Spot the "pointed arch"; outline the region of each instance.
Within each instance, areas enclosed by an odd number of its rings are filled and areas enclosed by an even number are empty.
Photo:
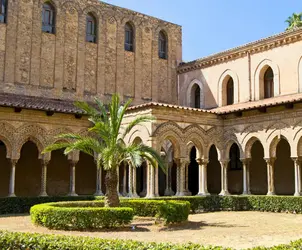
[[[125,34],[124,39],[124,45],[125,51],[129,51],[134,52],[135,48],[135,27],[133,23],[129,21],[125,23],[124,30]]]
[[[228,69],[220,76],[218,84],[218,94],[217,98],[219,106],[223,106],[227,105],[227,88],[230,84],[230,79],[232,79],[233,98],[231,99],[233,100],[232,104],[235,104],[239,102],[239,79],[237,74],[231,70]]]
[[[98,28],[98,24],[96,16],[93,12],[88,12],[86,16],[86,42],[97,43],[97,36]]]
[[[259,64],[256,69],[254,76],[254,100],[259,100],[264,98],[264,78],[265,74],[269,68],[271,68],[273,72],[273,96],[279,96],[280,94],[280,73],[278,65],[274,63],[270,60],[266,59],[259,63]]]
[[[42,31],[47,33],[51,33],[53,34],[55,33],[56,25],[56,9],[54,3],[51,1],[46,1],[43,3],[42,10]]]
[[[201,108],[201,109],[205,107],[205,100],[204,89],[204,85],[200,80],[196,79],[195,79],[191,81],[187,88],[186,95],[186,106],[194,108]],[[196,99],[196,91],[199,90],[199,107],[196,107],[197,102],[198,103]]]
[[[164,30],[160,30],[158,34],[158,52],[159,58],[163,59],[167,59],[168,57],[168,38],[167,34]]]

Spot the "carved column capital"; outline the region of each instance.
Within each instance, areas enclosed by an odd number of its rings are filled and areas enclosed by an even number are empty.
[[[220,163],[223,168],[227,168],[229,161],[230,160],[221,160]]]
[[[268,158],[264,158],[264,159],[268,165],[269,165],[273,166],[276,159],[275,157],[272,157]]]
[[[243,165],[249,165],[251,161],[251,158],[241,158],[240,161],[241,161]]]
[[[198,165],[206,165],[210,162],[209,161],[208,159],[196,158],[196,163],[197,161]]]

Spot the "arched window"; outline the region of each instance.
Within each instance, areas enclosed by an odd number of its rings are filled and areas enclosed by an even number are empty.
[[[7,9],[7,0],[0,0],[0,23],[6,23]]]
[[[227,94],[226,92],[227,96],[227,105],[231,105],[234,104],[234,82],[232,77],[230,77],[227,83],[226,90]]]
[[[97,26],[95,17],[90,13],[86,16],[86,42],[96,43],[97,39]]]
[[[274,96],[274,75],[273,71],[271,67],[270,68],[269,66],[264,75],[264,98],[270,98]]]
[[[134,33],[132,25],[130,23],[126,23],[125,28],[125,50],[128,51],[134,51]]]
[[[46,2],[43,4],[42,17],[42,30],[43,32],[52,33],[54,34],[55,32],[55,10],[53,6],[50,2]]]
[[[238,145],[235,143],[233,143],[230,149],[229,156],[230,161],[229,162],[229,169],[232,170],[241,170],[242,168],[242,163],[240,159],[240,151]]]
[[[159,58],[163,59],[167,59],[167,38],[164,32],[162,31],[160,31],[159,36],[158,44],[158,48]]]
[[[201,108],[200,105],[200,100],[201,102],[200,95],[200,87],[197,85],[196,85],[194,93],[194,108]]]

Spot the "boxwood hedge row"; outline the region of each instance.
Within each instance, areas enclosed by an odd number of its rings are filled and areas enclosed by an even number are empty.
[[[111,228],[120,226],[128,224],[132,221],[134,215],[132,208],[120,207],[116,208],[94,207],[56,207],[56,203],[47,203],[33,206],[30,210],[31,219],[34,224],[40,225],[46,227],[50,229],[77,230],[87,230],[103,228]]]
[[[33,223],[52,229],[75,230],[80,230],[104,228],[110,228],[129,224],[132,220],[134,215],[141,216],[155,217],[162,218],[165,223],[175,223],[185,221],[188,219],[190,208],[190,203],[186,201],[172,201],[150,200],[121,200],[121,207],[115,208],[106,208],[103,201],[81,201],[65,202],[47,203],[35,205],[30,209],[31,218]]]
[[[148,249],[159,250],[223,250],[231,250],[231,248],[213,247],[205,247],[198,244],[188,243],[183,244],[161,243],[153,243],[155,242],[148,243],[129,240],[113,240],[97,238],[87,237],[63,236],[26,233],[9,232],[5,231],[0,231],[0,249],[7,249],[14,250],[12,249],[29,250],[43,249],[52,250],[106,250],[122,250],[126,249],[131,250],[144,250]],[[302,239],[286,244],[272,247],[257,247],[251,249],[255,250],[291,250],[302,249]]]
[[[161,197],[151,199],[189,201],[190,203],[192,212],[207,211],[232,210],[235,211],[250,211],[248,210],[257,211],[280,212],[302,213],[302,197],[286,196],[256,196],[252,195],[250,196],[225,196],[227,197],[218,196],[196,197],[198,196],[186,197]],[[32,197],[26,198],[22,197],[6,198],[0,198],[0,214],[8,214],[29,213],[30,207],[36,204],[51,202],[64,201],[89,200],[103,199],[102,197],[84,196],[79,196],[77,197]],[[150,205],[141,206],[145,209],[150,209]],[[144,213],[143,208],[140,213]],[[142,201],[147,199],[138,199]],[[122,199],[126,201],[127,199]]]
[[[34,250],[38,249],[57,250],[105,250],[148,250],[146,249],[160,250],[221,250],[226,248],[216,247],[204,247],[200,245],[189,243],[180,245],[169,243],[147,243],[129,240],[113,240],[97,238],[87,237],[64,236],[54,235],[50,235],[26,233],[20,233],[12,232],[0,231],[0,249],[9,249]]]

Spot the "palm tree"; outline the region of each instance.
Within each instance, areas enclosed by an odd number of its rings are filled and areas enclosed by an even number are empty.
[[[146,160],[150,162],[155,168],[157,165],[165,171],[165,166],[163,161],[159,154],[151,147],[141,144],[136,144],[126,145],[124,142],[125,137],[130,133],[133,128],[142,125],[155,119],[151,116],[138,116],[125,126],[122,126],[123,119],[127,109],[132,101],[130,100],[123,105],[121,104],[119,96],[115,94],[108,106],[108,113],[105,106],[100,100],[95,99],[95,107],[85,102],[76,102],[75,105],[84,111],[92,125],[88,130],[90,134],[89,136],[83,136],[76,134],[59,134],[57,138],[66,140],[69,142],[57,142],[46,147],[43,152],[44,153],[63,148],[66,155],[76,150],[89,154],[95,158],[98,169],[102,167],[106,172],[105,183],[106,187],[105,202],[105,206],[112,207],[119,206],[119,198],[117,189],[118,179],[117,170],[121,164],[126,163],[133,167],[138,167]]]
[[[300,27],[302,27],[302,13],[293,13],[285,22],[289,23],[288,24],[288,26],[286,30],[292,30],[296,29]]]

